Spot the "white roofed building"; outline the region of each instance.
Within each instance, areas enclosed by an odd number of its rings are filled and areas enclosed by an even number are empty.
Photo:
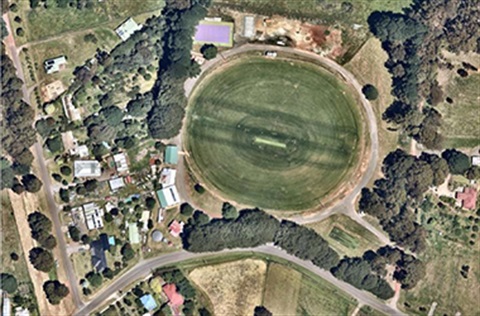
[[[121,188],[124,187],[125,187],[125,185],[124,181],[122,177],[118,177],[118,178],[111,179],[109,180],[109,184],[111,191],[116,191]]]
[[[120,38],[124,41],[128,40],[134,33],[142,28],[142,26],[138,24],[130,17],[115,30],[115,31]]]
[[[103,219],[104,211],[95,203],[93,203],[83,204],[83,208],[86,225],[89,230],[103,228]]]
[[[55,58],[49,59],[44,61],[44,67],[45,71],[47,74],[51,74],[57,72],[58,72],[66,68],[67,61],[65,56],[60,56]]]
[[[117,172],[120,173],[126,172],[129,170],[127,160],[125,153],[114,154],[113,159],[114,159]]]
[[[77,146],[69,151],[72,156],[78,156],[82,158],[84,157],[88,157],[89,155],[89,151],[87,146],[85,145],[79,145],[81,146]]]
[[[101,167],[99,162],[95,160],[76,160],[74,163],[74,176],[79,178],[86,177],[100,177],[101,175]]]
[[[165,187],[167,187],[175,184],[176,170],[174,169],[168,168],[164,168],[161,173],[160,178],[160,183]]]
[[[472,156],[471,158],[471,162],[473,166],[480,166],[480,156]]]
[[[172,186],[166,187],[158,191],[157,190],[157,195],[160,202],[162,208],[168,208],[180,203],[180,198],[177,190],[175,186],[173,184]]]
[[[245,16],[244,21],[243,35],[244,37],[251,38],[255,36],[255,18],[252,16]]]

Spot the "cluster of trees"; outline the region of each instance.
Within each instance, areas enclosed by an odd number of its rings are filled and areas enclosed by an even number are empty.
[[[59,304],[63,298],[64,298],[69,294],[69,290],[67,286],[60,282],[56,280],[52,281],[47,281],[43,284],[43,288],[47,298],[50,304],[55,305]]]
[[[29,149],[36,142],[36,134],[35,130],[32,126],[34,119],[35,113],[34,109],[22,100],[22,87],[23,83],[20,79],[16,77],[16,70],[12,62],[6,54],[4,45],[2,43],[1,48],[1,55],[2,63],[0,81],[1,86],[0,101],[2,105],[2,119],[0,122],[0,127],[3,131],[1,140],[3,149],[12,159],[12,165],[7,168],[2,163],[2,176],[6,173],[8,182],[2,184],[2,188],[12,188],[14,184],[19,185],[19,181],[15,181],[11,176],[12,171],[16,175],[23,175],[28,174],[33,160],[33,156]]]
[[[159,70],[157,76],[157,80],[152,91],[155,100],[155,104],[148,113],[147,121],[149,132],[152,137],[161,139],[170,138],[177,135],[182,125],[182,121],[185,113],[184,109],[187,102],[184,92],[183,85],[185,81],[188,77],[195,76],[200,73],[200,67],[191,57],[190,53],[192,46],[195,28],[199,21],[205,17],[207,13],[207,8],[210,4],[211,0],[194,0],[184,3],[172,1],[167,3],[162,13],[165,20],[165,26],[162,37],[163,53],[159,66]]]
[[[457,175],[463,175],[467,178],[471,180],[476,180],[480,179],[480,167],[472,165],[471,161],[469,156],[455,149],[446,149],[442,154],[443,159],[445,159],[449,167],[450,173]]]
[[[415,252],[425,249],[425,231],[416,221],[415,216],[411,209],[415,207],[417,200],[419,202],[430,186],[438,186],[444,182],[450,170],[446,160],[434,154],[423,153],[418,158],[408,154],[402,150],[398,149],[387,155],[383,162],[382,171],[385,177],[375,181],[373,190],[365,188],[362,191],[359,206],[360,211],[375,216],[393,241]]]
[[[35,211],[28,216],[28,222],[31,230],[31,234],[32,238],[36,240],[41,246],[49,250],[51,250],[56,247],[56,239],[51,233],[52,226],[52,222],[43,214],[37,211]]]
[[[10,294],[14,293],[17,289],[18,288],[18,284],[16,279],[13,275],[6,273],[1,273],[0,276],[0,289]]]
[[[79,10],[86,9],[90,9],[94,8],[96,1],[94,0],[57,0],[53,1],[43,0],[29,0],[30,8],[35,9],[41,6],[46,9],[53,8],[51,7],[65,8],[69,7],[78,9]]]
[[[287,220],[279,221],[270,215],[258,209],[247,209],[239,212],[237,217],[228,219],[224,218],[210,220],[202,211],[196,211],[185,226],[182,236],[184,249],[194,252],[203,252],[218,251],[228,248],[245,248],[254,247],[272,242],[289,253],[304,260],[308,260],[322,269],[330,270],[336,277],[357,287],[369,291],[383,299],[391,298],[395,293],[383,278],[386,274],[385,269],[386,264],[396,265],[397,269],[394,277],[401,282],[404,288],[412,288],[424,274],[424,268],[420,261],[396,248],[381,248],[376,252],[370,251],[365,254],[363,258],[345,258],[341,260],[339,256],[320,235],[313,230]]]
[[[480,11],[474,0],[463,1],[459,0],[448,1],[442,0],[415,0],[411,6],[403,13],[381,12],[373,12],[368,20],[372,33],[382,41],[382,45],[388,54],[389,58],[386,65],[393,77],[392,93],[395,97],[395,101],[385,112],[383,116],[386,121],[400,125],[411,136],[428,148],[437,149],[441,148],[442,138],[438,131],[441,123],[441,116],[435,109],[424,107],[425,111],[419,112],[418,105],[421,100],[425,99],[430,105],[434,106],[443,100],[443,93],[436,79],[436,69],[441,63],[439,50],[445,41],[452,51],[457,52],[462,51],[466,52],[480,49],[480,43],[475,25],[480,17]]]

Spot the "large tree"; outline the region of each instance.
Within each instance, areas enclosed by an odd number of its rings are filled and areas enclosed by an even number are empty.
[[[35,269],[40,270],[38,271],[49,272],[54,266],[54,259],[51,253],[43,248],[37,247],[30,250],[29,255],[30,262],[31,262]]]
[[[52,281],[46,281],[43,286],[44,291],[48,300],[50,304],[55,305],[59,304],[63,298],[65,298],[69,293],[69,289],[63,284],[56,280]]]

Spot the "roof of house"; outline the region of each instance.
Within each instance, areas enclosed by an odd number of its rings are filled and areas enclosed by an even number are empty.
[[[83,207],[84,216],[86,223],[88,229],[91,230],[98,228],[102,228],[103,226],[103,221],[102,216],[104,215],[104,211],[95,203],[87,203],[89,204],[84,204]]]
[[[177,237],[183,232],[184,223],[183,222],[179,222],[176,220],[174,220],[169,226],[169,231],[172,236]]]
[[[64,69],[67,62],[67,61],[65,56],[61,56],[54,58],[45,60],[44,63],[44,67],[47,74],[49,74],[57,72]]]
[[[165,159],[164,159],[166,164],[177,164],[178,162],[178,150],[177,146],[173,145],[170,145],[166,147],[165,152]]]
[[[138,223],[129,223],[128,227],[129,229],[129,240],[131,244],[136,244],[140,243],[140,239],[139,230],[137,224]]]
[[[115,191],[119,189],[120,188],[124,187],[125,185],[124,181],[122,177],[117,177],[119,178],[110,179],[109,182],[110,187],[112,191]]]
[[[90,245],[91,247],[91,262],[94,269],[98,272],[100,272],[107,268],[107,261],[104,248],[103,249],[102,241],[99,239],[92,241]]]
[[[176,170],[174,169],[169,168],[165,168],[161,171],[160,178],[160,183],[165,186],[170,186],[175,184]]]
[[[194,41],[198,44],[209,43],[219,46],[231,47],[233,44],[233,32],[234,24],[230,22],[225,22],[211,21],[201,20],[196,28],[196,32],[194,37]]]
[[[472,163],[472,165],[476,166],[480,166],[480,156],[473,156],[471,157]]]
[[[463,208],[470,209],[468,210],[473,210],[476,208],[477,194],[477,189],[472,187],[467,187],[469,188],[465,188],[463,192],[457,192],[456,197],[461,203]]]
[[[115,30],[116,34],[123,40],[121,41],[126,41],[131,35],[142,28],[142,25],[137,24],[134,20],[130,17]]]
[[[102,246],[105,251],[109,250],[110,248],[109,238],[107,234],[103,233],[99,235],[99,239],[101,242]]]
[[[245,16],[244,21],[244,25],[243,36],[249,38],[254,36],[255,34],[255,20],[253,16]]]
[[[74,162],[74,176],[77,177],[97,177],[101,176],[101,167],[99,162],[95,160],[77,160],[75,161]]]
[[[123,172],[128,171],[128,167],[127,158],[125,154],[126,153],[118,153],[120,154],[115,154],[113,157],[116,166],[117,172]]]
[[[77,155],[80,157],[86,157],[89,155],[89,151],[87,146],[85,145],[79,145],[81,146],[77,146],[71,149],[70,152],[71,155]]]
[[[157,190],[157,195],[160,202],[162,208],[167,208],[174,205],[179,203],[180,201],[179,195],[175,185],[173,185],[164,188],[158,191]]]
[[[149,311],[155,310],[154,309],[158,306],[155,300],[151,294],[144,294],[140,299],[140,300],[145,308],[146,309]]]
[[[168,284],[165,284],[162,288],[169,301],[169,305],[173,307],[177,307],[182,305],[184,303],[184,299],[182,295],[181,294],[177,292],[176,285],[172,283]]]

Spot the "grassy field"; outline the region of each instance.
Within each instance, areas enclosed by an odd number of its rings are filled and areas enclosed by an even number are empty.
[[[28,297],[36,304],[36,300],[33,287],[27,267],[27,262],[22,248],[19,234],[12,208],[8,195],[6,191],[2,191],[0,194],[1,216],[1,244],[0,251],[1,265],[0,272],[13,274],[17,280],[19,287],[18,293],[23,296]],[[18,261],[13,261],[9,255],[14,252],[19,256]],[[36,315],[38,312],[33,311]]]
[[[357,315],[358,316],[384,316],[386,315],[374,309],[369,306],[362,306]]]
[[[382,48],[379,40],[373,37],[367,41],[350,62],[344,66],[354,75],[361,85],[372,84],[378,89],[379,95],[378,99],[370,102],[376,115],[378,128],[379,150],[380,160],[397,147],[398,139],[398,132],[387,131],[387,124],[382,119],[382,115],[386,108],[393,102],[393,98],[390,92],[392,83],[391,76],[384,65],[388,57],[386,53]],[[377,174],[380,175],[381,164],[379,164],[377,170]],[[372,181],[377,178],[373,177]]]
[[[461,78],[457,76],[451,80],[446,88],[446,96],[450,97],[454,100],[454,104],[442,103],[437,107],[443,115],[442,134],[446,137],[445,147],[474,147],[480,145],[480,89],[480,74],[475,74],[465,78]]]
[[[68,32],[75,32],[85,30],[90,30],[109,23],[114,23],[116,27],[126,18],[146,12],[154,11],[163,8],[165,1],[157,0],[135,1],[117,0],[112,0],[100,2],[95,1],[94,8],[79,10],[75,8],[59,8],[53,5],[47,9],[40,7],[32,10],[29,5],[29,1],[20,0],[22,1],[12,1],[17,3],[19,9],[17,13],[11,13],[10,17],[12,21],[15,16],[21,17],[23,21],[20,26],[25,30],[26,35],[23,37],[17,37],[17,42],[21,44],[32,41],[41,40]]]
[[[227,198],[243,204],[278,210],[299,210],[314,206],[339,186],[356,164],[361,132],[360,115],[349,89],[328,72],[310,64],[283,60],[274,61],[251,56],[248,60],[240,59],[232,62],[223,69],[219,69],[203,80],[199,88],[195,91],[189,106],[186,144],[190,157],[190,165],[208,187],[214,188]]]
[[[280,264],[274,263],[270,263],[268,267],[264,291],[263,298],[263,305],[274,315],[295,315],[297,303],[299,298],[300,287],[302,279],[302,274],[298,271],[292,269]]]
[[[345,215],[335,214],[320,222],[309,224],[306,226],[313,229],[328,241],[331,246],[342,255],[355,256],[360,256],[367,250],[372,249],[376,249],[381,246],[381,244],[377,237],[367,230],[362,226]]]
[[[255,307],[261,304],[262,300],[262,290],[264,285],[267,266],[264,261],[259,260],[245,259],[247,260],[225,263],[216,265],[201,267],[193,270],[189,275],[193,282],[203,290],[209,297],[214,307],[214,313],[217,315],[252,315]]]

